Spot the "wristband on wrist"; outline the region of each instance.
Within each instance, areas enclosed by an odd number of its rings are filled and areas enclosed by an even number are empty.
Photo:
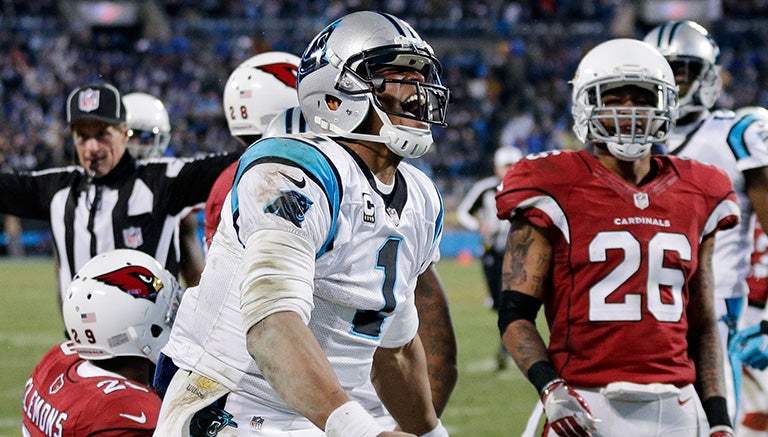
[[[326,437],[375,437],[385,430],[375,422],[375,420],[359,403],[352,401],[348,401],[335,409],[327,418],[325,428]]]
[[[727,408],[727,402],[725,398],[721,396],[713,396],[703,401],[702,404],[704,410],[709,424],[711,428],[722,426],[732,427]]]
[[[443,425],[441,421],[438,418],[438,423],[436,427],[432,430],[427,433],[421,435],[418,437],[449,437],[449,434],[447,430]]]
[[[542,360],[533,364],[529,369],[527,373],[527,377],[532,384],[536,387],[538,393],[541,395],[545,387],[556,380],[561,379],[560,376],[549,361]]]

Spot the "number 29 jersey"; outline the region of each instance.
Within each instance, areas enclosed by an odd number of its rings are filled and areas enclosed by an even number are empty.
[[[578,387],[600,387],[616,381],[640,383],[666,383],[682,386],[695,381],[695,367],[689,356],[686,336],[688,329],[686,309],[691,293],[699,292],[688,287],[698,265],[699,245],[703,238],[719,230],[736,226],[739,211],[731,182],[720,169],[694,161],[665,156],[653,156],[654,177],[642,186],[629,184],[601,164],[596,158],[586,151],[556,151],[545,155],[532,155],[514,165],[506,175],[497,194],[498,217],[504,220],[521,213],[534,225],[549,230],[553,253],[552,283],[544,298],[546,318],[550,329],[549,357],[563,378]]]

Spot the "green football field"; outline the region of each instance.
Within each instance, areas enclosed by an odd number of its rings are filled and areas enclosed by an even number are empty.
[[[485,290],[480,268],[477,262],[459,264],[454,259],[445,259],[438,267],[449,294],[453,321],[457,332],[459,356],[459,380],[442,420],[453,436],[520,436],[536,398],[534,390],[512,363],[506,371],[496,372],[495,352],[498,346],[498,333],[494,314],[484,306]],[[63,326],[55,298],[55,279],[53,261],[49,259],[29,259],[20,261],[0,260],[0,297],[0,347],[4,356],[0,363],[0,436],[20,436],[21,399],[25,382],[36,363],[46,350],[63,339]]]

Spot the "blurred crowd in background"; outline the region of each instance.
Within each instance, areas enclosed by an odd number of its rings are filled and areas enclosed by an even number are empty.
[[[201,0],[135,1],[139,15],[135,23],[100,25],[82,20],[72,9],[81,2],[45,0],[0,0],[0,167],[34,170],[76,163],[64,116],[65,98],[74,87],[103,80],[114,84],[124,93],[141,90],[163,99],[170,113],[173,136],[168,153],[178,156],[235,149],[224,118],[220,96],[231,69],[248,57],[267,50],[281,50],[299,54],[325,23],[354,10],[369,9],[389,11],[411,23],[433,46],[444,67],[443,80],[452,93],[447,129],[434,129],[437,146],[419,163],[428,169],[443,192],[447,210],[456,204],[472,181],[492,173],[492,156],[498,146],[514,145],[526,152],[575,147],[569,110],[571,77],[582,55],[599,42],[620,36],[640,38],[657,23],[648,21],[638,3],[625,0],[545,0],[535,1],[383,0],[279,0],[247,1]],[[717,106],[728,109],[747,105],[768,106],[768,1],[716,0],[721,16],[714,22],[701,21],[715,37],[722,50],[725,90]],[[110,14],[121,1],[93,3],[97,13]]]

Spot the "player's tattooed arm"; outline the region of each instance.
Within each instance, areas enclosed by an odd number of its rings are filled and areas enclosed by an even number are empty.
[[[699,261],[697,270],[694,275],[690,284],[690,301],[688,306],[687,315],[689,322],[689,353],[695,362],[697,377],[696,388],[702,400],[717,396],[725,396],[725,388],[723,369],[723,357],[715,312],[714,289],[714,277],[712,267],[712,256],[714,248],[714,236],[709,236],[702,241],[699,251]]]
[[[547,287],[551,285],[551,278],[553,258],[553,252],[548,236],[543,229],[535,227],[523,217],[516,217],[511,220],[511,226],[507,243],[503,269],[502,290],[513,290],[530,296],[542,301]],[[548,360],[545,343],[532,320],[518,319],[508,325],[502,336],[503,341],[521,371],[526,374],[532,365],[543,360]]]
[[[438,416],[441,415],[456,384],[458,375],[457,362],[457,345],[448,305],[446,292],[443,284],[434,266],[432,264],[426,271],[419,276],[415,292],[415,301],[420,321],[418,331],[425,349],[433,403]]]

